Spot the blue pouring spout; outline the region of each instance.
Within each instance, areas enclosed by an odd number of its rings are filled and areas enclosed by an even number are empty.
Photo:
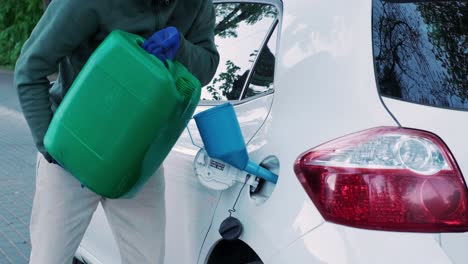
[[[260,166],[260,165],[249,160],[244,170],[249,173],[253,175],[255,175],[265,180],[273,183],[276,184],[278,179],[278,176],[272,172]]]
[[[211,158],[218,159],[240,169],[265,180],[276,184],[278,176],[270,171],[262,167],[249,159],[245,143],[233,106],[229,103],[225,103],[199,113],[193,117],[195,120],[207,153]]]

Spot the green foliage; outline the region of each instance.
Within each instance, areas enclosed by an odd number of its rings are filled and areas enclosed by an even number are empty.
[[[464,2],[442,2],[440,3],[434,3],[431,5],[419,4],[418,7],[426,23],[430,25],[428,34],[435,47],[435,54],[438,60],[441,61],[443,66],[450,69],[449,83],[453,88],[456,95],[466,100],[468,99],[468,88],[467,90],[468,70],[467,66],[468,58],[468,40],[467,36],[468,30],[468,3]]]
[[[22,46],[30,34],[37,22],[40,18],[43,11],[42,6],[42,1],[36,0],[0,0],[0,65],[10,66],[14,65],[20,53]]]
[[[213,100],[220,100],[222,99],[220,93],[219,95],[219,91],[221,91],[223,96],[227,96],[231,91],[231,89],[235,81],[240,76],[236,73],[241,69],[236,65],[230,60],[229,59],[226,63],[226,72],[220,73],[219,76],[213,79],[212,85],[207,86],[207,90],[212,94]],[[219,87],[215,88],[214,85],[220,83],[222,84]]]
[[[467,82],[468,70],[467,66],[468,58],[467,46],[468,42],[468,3],[464,1],[420,1],[416,3],[391,3],[387,1],[374,1],[374,23],[373,27],[374,35],[376,70],[380,89],[383,94],[398,97],[416,102],[447,107],[458,107],[459,101],[464,105],[468,100],[468,89]]]

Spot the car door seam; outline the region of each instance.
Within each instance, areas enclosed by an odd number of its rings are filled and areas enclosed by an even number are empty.
[[[201,245],[200,248],[197,260],[197,264],[199,264],[199,263],[204,246],[206,242],[206,240],[211,230],[214,220],[217,210],[218,207],[221,200],[222,194],[223,196],[223,191],[221,191],[219,195],[218,200],[214,209],[211,219],[210,224],[207,231],[206,232],[205,236]]]

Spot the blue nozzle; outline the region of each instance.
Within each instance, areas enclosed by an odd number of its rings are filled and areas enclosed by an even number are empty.
[[[273,183],[276,184],[278,179],[278,176],[272,172],[249,160],[244,170],[249,173],[259,177],[265,180]]]

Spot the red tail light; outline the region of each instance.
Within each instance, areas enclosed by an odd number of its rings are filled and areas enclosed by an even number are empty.
[[[468,230],[467,197],[466,186],[460,171],[447,146],[434,134],[417,130],[388,127],[380,127],[350,135],[327,143],[302,154],[297,160],[294,168],[298,178],[311,199],[326,220],[335,223],[360,228],[395,231],[424,232],[459,232]]]

